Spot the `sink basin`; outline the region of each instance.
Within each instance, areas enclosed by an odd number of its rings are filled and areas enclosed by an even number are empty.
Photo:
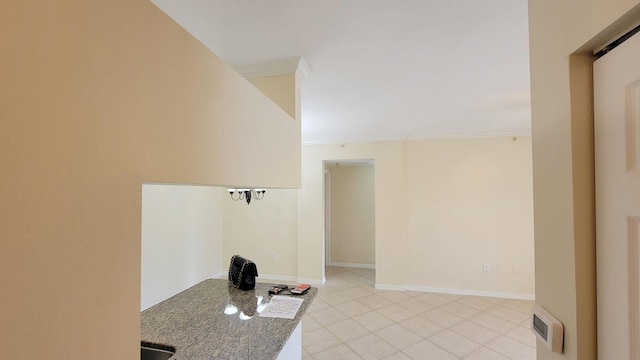
[[[170,349],[165,349],[155,348],[143,345],[141,347],[141,360],[166,360],[170,358],[175,354],[175,350],[171,351]]]

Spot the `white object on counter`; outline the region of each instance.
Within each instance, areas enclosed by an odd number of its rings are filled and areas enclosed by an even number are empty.
[[[296,314],[302,303],[304,299],[298,298],[294,298],[287,296],[273,296],[270,301],[259,315],[261,317],[283,318],[288,319],[294,319]]]

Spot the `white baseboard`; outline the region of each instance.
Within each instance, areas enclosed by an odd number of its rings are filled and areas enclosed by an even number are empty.
[[[377,284],[376,282],[375,287],[375,289],[380,290],[400,291],[405,291],[407,287],[403,286],[397,285]]]
[[[348,267],[354,268],[358,268],[375,269],[375,264],[370,264],[352,263],[333,262],[329,264],[329,266]]]
[[[435,293],[461,295],[465,295],[485,297],[503,298],[507,299],[530,300],[535,300],[535,295],[533,294],[511,293],[473,290],[429,287],[425,286],[401,285],[380,284],[376,283],[374,288],[381,290],[408,291],[428,292]]]
[[[259,274],[258,278],[257,276],[257,281],[262,282],[266,282],[279,281],[295,283],[297,282],[297,278],[293,276],[276,275],[268,274]]]
[[[535,294],[530,294],[499,292],[473,290],[446,288],[440,288],[424,286],[406,285],[395,285],[375,283],[375,289],[379,290],[402,291],[409,291],[426,292],[446,294],[464,295],[510,299],[527,300],[535,301]],[[262,274],[256,279],[260,282],[265,282],[278,281],[296,283],[305,283],[313,285],[323,285],[327,281],[324,277],[321,279],[301,278],[292,276],[288,276],[267,274]],[[222,271],[213,275],[213,278],[224,279],[228,277],[228,272]],[[344,263],[333,263],[334,266],[357,267],[364,267],[362,266],[349,266]],[[368,264],[353,264],[356,265],[370,265]]]
[[[224,271],[220,271],[220,272],[215,273],[212,278],[217,278],[215,279],[223,278],[227,278],[228,276],[228,272]]]

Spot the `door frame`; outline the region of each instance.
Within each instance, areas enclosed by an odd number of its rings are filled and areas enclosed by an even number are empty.
[[[323,227],[324,235],[325,248],[324,261],[324,267],[332,266],[331,251],[331,173],[326,167],[326,161],[323,165],[324,167],[323,171],[324,193],[324,229]]]
[[[331,218],[332,213],[331,210],[331,171],[327,168],[332,165],[342,164],[346,166],[353,166],[365,164],[375,166],[376,162],[375,157],[371,157],[369,158],[359,159],[349,158],[351,159],[331,160],[323,159],[323,217],[324,215],[323,238],[324,243],[323,266],[322,273],[324,278],[325,272],[325,268],[328,266],[333,266],[331,255],[331,227],[332,229]],[[377,238],[374,233],[374,253],[375,253]],[[376,179],[375,172],[373,179],[375,188]]]
[[[595,163],[593,79],[593,64],[597,57],[593,54],[621,35],[613,29],[630,28],[637,22],[624,15],[569,56],[570,75],[569,82],[570,88],[571,136],[572,167],[573,215],[574,243],[581,242],[581,246],[575,246],[575,271],[579,280],[576,285],[582,310],[578,319],[581,323],[583,342],[590,343],[595,358],[598,340],[597,331],[597,303],[596,264],[595,169]]]

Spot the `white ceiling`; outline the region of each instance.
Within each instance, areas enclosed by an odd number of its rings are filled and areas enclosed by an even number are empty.
[[[230,64],[258,63],[294,56],[303,56],[313,73],[303,81],[302,110],[302,138],[305,143],[340,142],[526,134],[530,133],[530,111],[527,0],[327,0],[319,1],[297,0],[154,0],[152,1],[226,62]]]

